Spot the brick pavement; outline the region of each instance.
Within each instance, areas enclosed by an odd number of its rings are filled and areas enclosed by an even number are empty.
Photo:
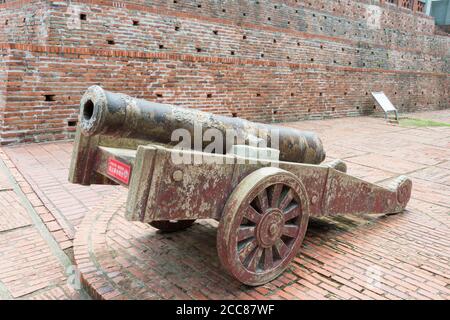
[[[0,156],[3,161],[0,164],[0,299],[83,299],[88,297],[84,291],[76,289],[71,285],[71,275],[70,270],[74,268],[73,264],[63,250],[64,242],[58,242],[58,233],[52,233],[51,225],[45,225],[45,207],[39,205],[31,188],[0,149]]]
[[[329,159],[340,158],[347,162],[349,173],[370,181],[385,184],[400,174],[407,174],[413,181],[412,200],[404,213],[387,217],[349,216],[311,220],[302,249],[295,261],[281,277],[262,287],[250,288],[243,286],[224,273],[217,258],[215,240],[217,222],[208,220],[200,221],[188,230],[166,236],[145,225],[123,219],[123,206],[126,191],[121,188],[100,186],[84,187],[70,185],[67,181],[67,172],[72,144],[67,142],[27,145],[3,148],[8,157],[2,158],[14,174],[23,176],[23,181],[18,180],[43,222],[53,221],[46,228],[64,250],[70,248],[76,231],[75,258],[82,272],[85,284],[94,298],[116,299],[143,298],[149,299],[170,298],[217,299],[221,298],[278,299],[444,299],[450,298],[450,155],[450,127],[413,128],[386,124],[382,119],[360,117],[291,123],[286,125],[318,132],[322,139]],[[35,298],[52,298],[67,297],[66,288],[57,286],[49,290],[40,290]],[[445,110],[431,113],[414,114],[414,117],[450,122],[450,112]],[[27,217],[19,210],[13,219],[7,219],[10,228],[29,228]],[[48,283],[61,281],[58,272],[50,272],[47,278]],[[0,239],[0,254],[6,254],[9,239]],[[19,282],[8,290],[11,296],[22,291]],[[0,187],[6,188],[4,197],[8,197],[8,181],[0,177]],[[33,231],[29,234],[21,232],[10,237],[33,237]],[[7,217],[7,211],[0,211],[0,226]],[[6,282],[0,277],[0,296]],[[32,274],[24,278],[35,284]]]
[[[48,211],[49,215],[45,216],[45,221],[48,225],[56,222],[61,227],[49,226],[50,229],[57,228],[65,233],[67,243],[66,247],[71,247],[72,243],[77,227],[87,212],[101,199],[106,195],[114,192],[114,188],[98,186],[85,187],[68,183],[68,171],[72,149],[72,142],[61,142],[59,143],[50,143],[21,145],[14,147],[4,149],[12,161],[26,178],[38,198]]]

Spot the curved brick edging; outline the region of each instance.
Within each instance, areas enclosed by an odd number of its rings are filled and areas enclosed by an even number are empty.
[[[72,239],[65,226],[61,222],[55,214],[55,213],[48,209],[44,202],[43,198],[39,195],[39,191],[36,186],[31,183],[17,165],[4,150],[0,149],[0,159],[8,170],[13,178],[18,182],[18,187],[30,203],[33,208],[47,228],[62,250],[69,249],[72,245]]]
[[[106,239],[102,236],[106,231],[107,222],[126,199],[124,195],[107,197],[101,204],[100,204],[85,216],[76,234],[74,241],[74,259],[78,269],[81,283],[93,299],[102,299],[109,298],[101,292],[117,292],[113,286],[107,275],[101,268],[93,250],[103,247]]]

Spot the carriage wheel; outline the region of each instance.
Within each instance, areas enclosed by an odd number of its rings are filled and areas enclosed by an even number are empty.
[[[308,198],[304,186],[294,174],[271,166],[257,170],[243,179],[231,194],[225,206],[219,225],[217,237],[217,244],[218,254],[222,264],[233,276],[243,283],[255,286],[269,282],[281,274],[298,252],[303,240],[307,227],[309,216]]]
[[[153,221],[149,223],[151,226],[160,230],[163,232],[173,232],[180,231],[186,229],[192,225],[194,223],[195,219],[191,220],[179,220],[175,221],[171,220]]]

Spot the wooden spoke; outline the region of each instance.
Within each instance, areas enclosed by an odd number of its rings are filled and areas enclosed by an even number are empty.
[[[279,206],[280,209],[283,210],[289,205],[292,200],[294,195],[292,189],[289,189],[289,190],[282,200]]]
[[[262,216],[261,215],[261,214],[256,211],[253,207],[249,206],[248,206],[245,213],[244,217],[251,221],[252,222],[256,224],[258,224],[260,221]]]
[[[240,226],[239,230],[238,231],[238,242],[255,236],[255,227],[250,227]]]
[[[279,168],[263,167],[249,174],[237,185],[229,197],[223,211],[219,225],[217,236],[217,243],[219,258],[224,268],[241,282],[250,285],[261,285],[276,278],[288,265],[295,257],[299,250],[306,230],[307,222],[309,217],[307,192],[299,179],[295,174]]]
[[[244,246],[239,252],[239,257],[242,263],[243,262],[244,262],[249,255],[258,245],[256,240],[254,238],[253,240],[244,245]]]
[[[270,248],[266,248],[264,254],[264,269],[267,270],[272,268],[273,266],[273,254],[272,247],[268,247]]]
[[[263,248],[259,247],[255,250],[255,252],[249,262],[248,269],[253,272],[257,270],[256,269],[259,263],[263,252]]]
[[[283,227],[282,234],[292,238],[295,238],[297,236],[299,229],[299,227],[295,225],[286,225]]]
[[[263,189],[258,195],[258,199],[260,206],[260,212],[263,213],[267,211],[269,205],[268,204],[268,200],[267,193],[266,189]]]
[[[295,205],[297,206],[293,206],[286,211],[285,213],[284,211],[284,221],[286,222],[293,219],[294,218],[299,216],[301,212],[300,207],[301,206]]]
[[[278,239],[275,243],[275,247],[281,258],[285,257],[289,252],[289,250],[287,246],[285,244],[281,239]]]
[[[279,201],[280,201],[280,197],[283,186],[282,184],[276,184],[273,188],[273,190],[271,200],[271,204],[270,204],[272,208],[278,207]]]

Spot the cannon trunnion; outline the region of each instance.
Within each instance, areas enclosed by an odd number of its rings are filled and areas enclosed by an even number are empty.
[[[408,178],[401,176],[394,180],[390,187],[385,188],[348,175],[345,164],[338,160],[320,166],[325,156],[321,141],[314,133],[254,123],[242,119],[225,117],[190,109],[153,103],[106,91],[95,85],[87,90],[81,101],[80,117],[69,176],[70,182],[84,185],[97,184],[119,184],[129,189],[126,208],[126,219],[148,223],[163,231],[179,231],[191,226],[196,219],[212,218],[219,221],[217,240],[218,254],[224,268],[238,280],[249,285],[264,284],[281,274],[298,252],[307,228],[309,217],[342,214],[389,214],[401,212],[409,201],[412,185]],[[170,137],[175,130],[182,129],[191,134],[196,135],[196,123],[200,123],[200,134],[212,128],[225,135],[229,129],[236,133],[234,139],[224,139],[222,149],[213,153],[205,151],[209,143],[193,144],[180,151]],[[267,148],[267,144],[273,146],[273,136],[267,139],[265,132],[278,129],[278,150]]]

